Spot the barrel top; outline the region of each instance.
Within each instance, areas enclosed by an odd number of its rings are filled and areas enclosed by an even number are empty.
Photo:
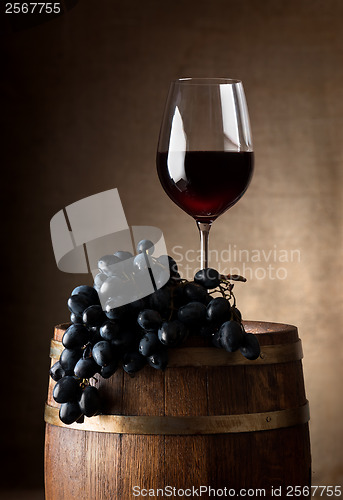
[[[252,333],[257,335],[261,345],[269,345],[289,343],[296,342],[298,339],[298,334],[297,327],[293,325],[273,322],[257,321],[242,321],[247,332]],[[54,339],[60,341],[61,341],[65,331],[72,323],[63,323],[55,326]],[[185,346],[192,346],[209,344],[204,339],[193,337],[186,341]]]
[[[243,321],[244,325],[247,332],[256,334],[271,333],[282,333],[296,330],[298,328],[294,325],[279,323],[271,322],[257,321],[251,320],[253,321]]]
[[[289,343],[295,342],[299,339],[297,327],[293,325],[273,322],[255,321],[243,321],[244,326],[247,332],[252,333],[258,336],[259,341],[261,345],[269,345]]]

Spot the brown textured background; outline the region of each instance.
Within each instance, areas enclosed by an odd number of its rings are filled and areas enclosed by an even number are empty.
[[[66,300],[72,288],[86,280],[83,276],[60,273],[54,263],[48,221],[61,208],[91,194],[118,187],[130,225],[156,225],[163,230],[170,254],[176,244],[184,246],[182,252],[198,247],[198,237],[194,222],[171,202],[163,192],[155,172],[155,153],[161,117],[169,81],[182,76],[224,76],[243,79],[249,107],[256,155],[255,173],[251,186],[240,202],[216,222],[211,233],[211,249],[249,250],[281,251],[290,258],[291,250],[299,250],[300,262],[244,262],[253,271],[248,283],[236,285],[237,299],[245,318],[297,324],[303,341],[306,388],[311,407],[311,431],[314,484],[341,485],[343,476],[342,317],[342,224],[343,35],[342,25],[343,3],[339,0],[245,0],[136,1],[82,0],[76,7],[58,19],[27,30],[1,35],[1,92],[2,220],[4,276],[3,281],[1,426],[3,487],[39,487],[42,483],[43,431],[43,408],[48,383],[49,345],[53,325],[68,319]],[[269,264],[286,269],[286,279],[259,279]],[[243,262],[232,262],[242,269]]]

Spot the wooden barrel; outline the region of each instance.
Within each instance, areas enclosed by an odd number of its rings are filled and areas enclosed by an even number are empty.
[[[133,378],[119,369],[110,379],[104,380],[99,375],[96,383],[106,404],[106,414],[86,419],[83,424],[62,425],[58,417],[58,406],[51,397],[54,383],[51,379],[46,409],[45,478],[46,500],[117,500],[168,495],[174,498],[200,494],[203,499],[230,496],[253,496],[254,491],[259,490],[255,496],[272,496],[272,489],[282,488],[282,497],[286,496],[288,486],[310,486],[311,464],[308,425],[309,413],[304,386],[301,358],[302,350],[296,326],[258,322],[245,322],[246,330],[257,334],[261,345],[261,357],[255,361],[246,360],[239,352],[233,353],[195,343],[171,350],[168,368],[163,373],[147,366]],[[68,324],[55,327],[55,336],[51,346],[52,363],[57,360],[62,349],[61,339]]]

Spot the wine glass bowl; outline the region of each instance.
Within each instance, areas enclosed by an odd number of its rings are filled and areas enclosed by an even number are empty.
[[[168,196],[183,210],[195,219],[201,234],[202,248],[202,268],[207,267],[208,235],[212,222],[237,202],[245,192],[250,182],[253,170],[253,150],[248,112],[242,82],[238,80],[219,78],[185,79],[176,80],[171,83],[163,117],[157,152],[157,169],[160,181]]]

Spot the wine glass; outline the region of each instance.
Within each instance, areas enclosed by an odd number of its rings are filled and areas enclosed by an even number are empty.
[[[201,247],[201,269],[208,269],[208,247],[209,231],[214,220],[237,202],[245,192],[252,176],[254,159],[249,119],[242,81],[223,78],[183,78],[171,82],[162,122],[157,151],[157,169],[160,181],[167,195],[183,210],[195,219],[200,233]]]

